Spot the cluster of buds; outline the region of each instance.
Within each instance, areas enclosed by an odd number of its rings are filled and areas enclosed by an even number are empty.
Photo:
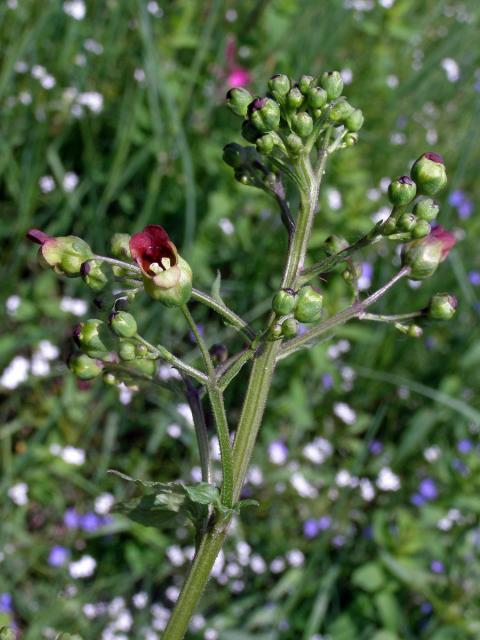
[[[275,319],[270,328],[270,339],[289,338],[294,337],[298,331],[298,323],[311,323],[316,322],[321,319],[323,310],[323,295],[316,289],[310,285],[305,285],[297,291],[288,288],[282,289],[275,294],[272,301],[272,309],[275,315]]]

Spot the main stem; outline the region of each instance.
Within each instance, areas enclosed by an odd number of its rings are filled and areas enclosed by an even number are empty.
[[[233,449],[233,503],[238,501],[244,482],[259,429],[262,422],[267,399],[282,341],[265,342],[256,357],[253,364],[238,426]],[[196,554],[188,577],[184,585],[163,636],[163,640],[182,640],[188,628],[189,622],[208,580],[212,567],[225,539],[232,515],[219,522],[214,522],[204,535]],[[300,209],[295,231],[291,241],[281,284],[283,288],[295,287],[303,267],[314,216],[317,207],[319,188],[325,165],[327,155],[326,146],[320,153],[319,163],[316,176],[312,169],[309,157],[305,156],[299,160],[298,169],[303,187],[301,191]]]

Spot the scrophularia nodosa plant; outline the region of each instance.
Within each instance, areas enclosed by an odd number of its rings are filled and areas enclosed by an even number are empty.
[[[95,254],[86,242],[75,236],[51,237],[39,230],[31,230],[27,236],[40,245],[40,261],[62,276],[81,277],[88,287],[99,292],[114,278],[122,290],[104,318],[92,318],[76,326],[73,337],[78,349],[69,361],[70,370],[83,381],[102,376],[107,384],[163,384],[156,376],[157,362],[168,363],[181,373],[181,385],[193,414],[203,480],[193,484],[142,481],[122,476],[138,485],[142,495],[118,508],[136,521],[156,527],[172,512],[190,519],[195,531],[196,553],[187,578],[163,636],[164,640],[183,638],[235,513],[250,503],[239,499],[278,361],[302,349],[309,348],[343,324],[351,320],[391,323],[397,330],[414,338],[422,334],[422,320],[449,320],[455,312],[456,298],[446,293],[438,293],[420,310],[393,315],[375,314],[374,304],[401,279],[423,280],[433,275],[455,243],[453,235],[435,223],[440,209],[433,197],[445,187],[447,180],[443,158],[435,152],[423,153],[413,165],[410,174],[394,178],[389,186],[390,214],[354,243],[337,236],[327,236],[319,262],[309,257],[309,241],[313,226],[323,224],[318,205],[320,187],[330,156],[357,143],[364,115],[344,98],[341,75],[334,70],[316,78],[304,75],[296,82],[281,73],[269,79],[266,97],[252,97],[246,89],[234,88],[227,94],[227,104],[242,121],[241,130],[246,146],[231,142],[224,149],[224,159],[240,183],[263,190],[276,201],[286,233],[285,259],[277,290],[272,292],[272,306],[261,327],[254,329],[220,298],[192,287],[192,270],[164,229],[155,223],[132,235],[117,232],[112,237],[110,257]],[[201,364],[187,362],[174,355],[165,345],[145,341],[134,316],[125,309],[124,302],[143,295],[146,303],[176,308],[194,335]],[[362,299],[357,283],[361,274],[354,258],[356,252],[382,241],[402,244],[399,272],[377,290]],[[188,307],[191,300],[207,306],[244,339],[244,348],[234,355],[226,354],[219,345],[207,345]],[[324,318],[322,284],[339,267],[351,291],[351,305],[330,317]],[[224,391],[244,366],[250,370],[238,424],[231,424],[224,402]],[[208,402],[220,445],[222,476],[221,486],[213,484],[205,417]],[[294,211],[290,205],[299,199]]]

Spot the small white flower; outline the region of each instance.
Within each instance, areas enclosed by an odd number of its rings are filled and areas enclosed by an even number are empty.
[[[73,0],[64,2],[63,7],[64,12],[71,17],[79,21],[84,19],[86,14],[86,8],[85,4],[83,0]]]
[[[18,99],[21,104],[26,106],[31,104],[32,102],[32,95],[27,91],[21,91],[19,94]]]
[[[202,480],[202,472],[200,467],[198,466],[193,466],[191,470],[190,474],[193,481],[196,482],[201,482]]]
[[[161,380],[177,379],[177,380],[181,379],[181,375],[178,370],[167,364],[165,365],[160,365],[158,368],[158,375]]]
[[[104,49],[102,45],[93,39],[89,38],[84,41],[84,47],[86,50],[98,55],[102,54]]]
[[[253,572],[259,575],[265,573],[267,566],[263,558],[259,554],[254,554],[250,560],[250,567]]]
[[[273,464],[278,465],[284,465],[288,458],[288,449],[282,442],[274,441],[269,444],[268,449],[268,453],[269,459]]]
[[[251,465],[247,473],[246,481],[254,486],[260,486],[263,482],[263,475],[262,471],[260,467],[256,465]]]
[[[393,74],[389,74],[386,79],[386,83],[389,88],[395,88],[399,85],[399,80],[397,76]]]
[[[14,315],[21,303],[21,299],[19,295],[13,294],[6,299],[5,306],[6,310],[9,315]]]
[[[70,576],[75,579],[82,578],[86,578],[90,577],[94,574],[97,564],[96,560],[92,556],[88,555],[84,555],[78,560],[70,563],[68,568]]]
[[[221,218],[218,222],[218,224],[220,228],[225,235],[231,235],[235,232],[235,228],[232,222],[227,218]]]
[[[84,316],[88,309],[88,305],[84,300],[80,299],[73,298],[66,296],[60,300],[60,309],[66,313],[70,313],[76,316]]]
[[[30,367],[29,361],[24,356],[15,356],[10,363],[4,370],[0,378],[0,386],[12,390],[14,389],[27,380]]]
[[[163,11],[155,0],[150,0],[147,5],[147,9],[153,16],[158,17],[162,17],[163,15]]]
[[[25,482],[21,482],[14,485],[8,489],[7,493],[10,498],[16,505],[20,506],[24,506],[28,504],[28,486]]]
[[[171,423],[173,424],[168,425],[166,430],[168,435],[173,438],[176,439],[180,438],[180,437],[182,433],[181,427],[177,424],[175,423]]]
[[[296,567],[303,566],[305,558],[303,552],[297,549],[291,549],[286,555],[287,560],[290,566]]]
[[[126,384],[122,382],[117,387],[119,391],[119,400],[122,405],[126,405],[130,404],[133,396],[133,392],[131,388],[129,388]]]
[[[301,472],[298,471],[293,473],[290,479],[290,482],[293,487],[301,497],[310,498],[315,498],[318,494],[317,489],[305,478]]]
[[[460,77],[460,69],[458,63],[452,58],[446,58],[442,60],[441,65],[445,72],[447,77],[448,81],[453,82],[457,82]]]
[[[68,464],[76,466],[80,466],[84,464],[85,460],[85,451],[70,445],[65,446],[61,453],[61,458]]]
[[[103,110],[104,98],[100,93],[96,92],[87,92],[79,94],[77,98],[78,104],[87,108],[93,113],[99,113]]]
[[[166,549],[166,553],[167,557],[173,566],[178,567],[182,566],[185,561],[185,557],[183,552],[179,545],[172,545]]]
[[[27,72],[28,70],[28,66],[26,62],[21,60],[15,62],[14,69],[16,73],[23,74]]]
[[[281,557],[276,557],[278,558],[274,558],[270,564],[270,571],[274,574],[278,574],[285,570],[286,564],[285,560]]]
[[[62,185],[65,192],[70,193],[74,191],[78,184],[79,180],[78,176],[74,172],[68,171],[70,172],[66,172],[63,178]]]
[[[346,487],[351,486],[351,485],[353,478],[349,471],[344,469],[342,469],[336,474],[335,481],[338,487]]]
[[[426,460],[431,463],[434,462],[440,458],[442,451],[441,453],[441,448],[438,446],[432,446],[424,450],[423,454]]]
[[[42,193],[48,193],[52,192],[55,188],[55,183],[54,178],[50,175],[44,175],[46,176],[42,176],[39,180],[39,186]]]
[[[356,421],[356,414],[354,410],[347,404],[343,402],[338,402],[333,404],[333,410],[334,414],[346,424],[351,425]]]
[[[141,68],[136,68],[134,71],[134,79],[138,82],[140,83],[145,81],[145,76],[146,78],[145,71]]]
[[[197,632],[204,628],[206,621],[203,615],[199,614],[196,614],[192,616],[190,623],[190,628],[193,632]]]
[[[50,90],[51,89],[56,85],[56,81],[54,77],[50,74],[47,74],[42,78],[40,82],[42,87],[46,90]]]
[[[94,503],[94,509],[96,513],[100,515],[104,515],[109,513],[115,501],[114,497],[111,493],[105,492],[96,497]]]
[[[398,476],[388,467],[383,467],[380,471],[377,478],[376,483],[379,489],[386,491],[397,491],[400,487],[400,480]]]
[[[32,375],[38,377],[43,377],[47,375],[50,371],[50,366],[48,360],[42,357],[40,354],[37,353],[33,355],[31,362],[31,366],[30,370]]]
[[[216,559],[212,569],[211,575],[216,578],[222,573],[225,563],[225,556],[223,551],[222,549]]]
[[[395,0],[379,0],[379,3],[382,7],[387,9],[392,8],[395,2]]]
[[[331,188],[327,190],[327,200],[329,207],[333,210],[337,210],[341,208],[342,204],[342,198],[341,193],[337,190],[339,189]]]
[[[375,490],[370,480],[364,478],[360,480],[360,492],[361,496],[365,501],[369,502],[374,499],[375,495]]]
[[[204,640],[218,640],[219,636],[218,632],[212,628],[209,628],[205,630],[204,635]]]
[[[38,80],[40,80],[46,76],[47,72],[46,68],[40,65],[34,65],[32,68],[31,73],[32,77],[33,77]]]
[[[179,414],[183,417],[189,426],[193,426],[193,416],[190,407],[187,403],[181,403],[176,406],[176,409]]]
[[[46,360],[50,361],[54,360],[59,357],[60,353],[59,348],[48,340],[41,340],[38,345],[37,349],[37,353]]]
[[[340,73],[344,84],[347,85],[351,84],[351,83],[353,79],[353,74],[352,69],[348,68],[345,68],[340,71]]]

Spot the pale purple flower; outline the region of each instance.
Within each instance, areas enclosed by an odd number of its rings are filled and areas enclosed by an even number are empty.
[[[333,378],[331,374],[330,373],[326,373],[322,375],[322,384],[324,389],[327,390],[331,389],[333,385]]]
[[[65,511],[63,519],[65,526],[69,529],[74,529],[79,528],[81,520],[81,515],[77,512],[75,508],[70,508]]]
[[[420,607],[421,612],[426,615],[430,614],[432,611],[432,605],[428,602],[423,602]]]
[[[383,450],[383,444],[379,441],[374,439],[371,443],[369,448],[371,453],[374,455],[379,455]]]
[[[473,203],[463,190],[457,189],[452,192],[449,196],[448,201],[457,211],[460,218],[467,218],[471,216],[473,212]]]
[[[420,496],[427,500],[431,500],[435,499],[438,495],[438,491],[434,480],[429,478],[424,478],[420,483],[418,493],[419,491]]]
[[[310,518],[305,521],[303,525],[303,533],[306,538],[310,539],[314,538],[318,535],[319,531],[319,526],[317,520]]]
[[[285,443],[281,440],[273,440],[268,446],[268,454],[270,462],[277,465],[282,465],[287,461],[288,457],[288,448]]]
[[[48,559],[48,564],[53,567],[60,567],[65,565],[69,559],[70,553],[68,549],[62,546],[57,545],[51,548]]]
[[[332,519],[329,515],[325,515],[321,517],[320,517],[318,521],[318,524],[319,530],[323,531],[329,529],[332,523]]]
[[[457,444],[457,448],[458,452],[462,454],[466,454],[470,453],[473,447],[472,441],[468,439],[461,439]]]
[[[443,562],[439,560],[433,560],[430,565],[430,568],[433,573],[439,574],[444,573],[445,569]]]
[[[480,286],[480,271],[470,271],[468,275],[468,278],[470,282],[473,286]]]
[[[102,518],[93,512],[88,512],[84,515],[80,516],[79,525],[82,530],[86,532],[93,532],[102,526],[103,522],[102,523]]]
[[[410,501],[413,505],[419,507],[421,506],[425,503],[425,499],[418,493],[416,493],[411,496]]]
[[[12,597],[9,593],[5,592],[0,594],[0,613],[8,613],[12,612]]]

